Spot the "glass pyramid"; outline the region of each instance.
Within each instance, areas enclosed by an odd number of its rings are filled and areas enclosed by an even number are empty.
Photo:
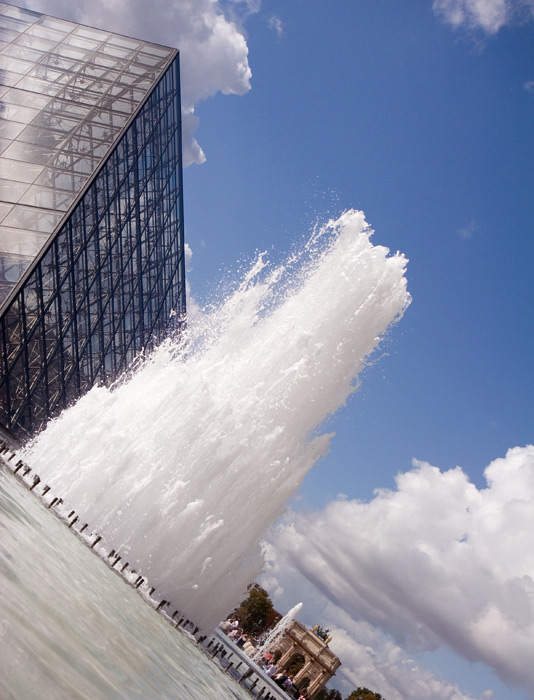
[[[0,433],[11,440],[24,440],[43,427],[48,420],[94,385],[113,382],[138,355],[180,327],[185,314],[185,281],[179,56],[177,50],[51,17],[0,2]]]

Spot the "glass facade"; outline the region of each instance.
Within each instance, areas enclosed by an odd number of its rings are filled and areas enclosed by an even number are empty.
[[[179,64],[176,50],[68,22],[0,3],[0,358],[0,424],[20,440],[33,434],[52,416],[95,384],[116,378],[141,350],[154,344],[185,315]]]

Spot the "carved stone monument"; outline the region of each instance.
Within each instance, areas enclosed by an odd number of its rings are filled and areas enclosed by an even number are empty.
[[[291,667],[300,664],[300,669],[293,675],[293,683],[300,691],[304,691],[308,698],[313,698],[335,674],[341,663],[338,657],[328,648],[328,644],[316,634],[294,619],[287,630],[278,645],[275,656],[279,657],[276,668],[280,671],[286,669],[291,671]]]

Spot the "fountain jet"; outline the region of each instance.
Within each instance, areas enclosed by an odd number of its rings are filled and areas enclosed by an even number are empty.
[[[390,326],[402,316],[410,300],[404,275],[406,259],[370,242],[371,233],[362,212],[349,211],[315,231],[303,248],[272,270],[262,254],[228,297],[191,326],[181,339],[168,339],[125,379],[112,388],[96,387],[54,421],[21,453],[24,460],[75,509],[77,516],[105,537],[129,564],[150,580],[164,600],[171,601],[202,629],[213,629],[221,618],[238,603],[263,566],[260,544],[263,533],[282,513],[287,500],[295,493],[309,469],[327,452],[331,436],[320,431],[325,418],[339,410],[359,384],[358,376]]]

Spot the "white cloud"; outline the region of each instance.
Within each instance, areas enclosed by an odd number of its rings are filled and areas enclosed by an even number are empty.
[[[482,29],[489,34],[494,34],[504,25],[508,22],[509,14],[508,0],[434,0],[433,8],[444,20],[455,28],[462,26],[470,28]]]
[[[494,460],[485,471],[488,487],[479,491],[460,468],[444,472],[424,462],[414,462],[414,469],[397,477],[397,491],[381,490],[369,504],[353,500],[334,500],[322,512],[296,515],[293,522],[284,524],[275,535],[268,576],[286,591],[295,585],[290,576],[304,576],[330,603],[346,612],[349,620],[366,622],[384,631],[407,651],[430,650],[444,645],[469,661],[486,663],[507,683],[516,684],[534,693],[534,538],[534,446],[510,449],[505,458]],[[449,696],[433,693],[436,699]]]
[[[529,0],[434,0],[433,9],[445,22],[457,29],[461,27],[474,30],[481,30],[490,35],[495,34],[505,25],[534,17],[534,4]]]
[[[236,22],[225,16],[220,3],[215,0],[153,0],[148,4],[143,0],[96,0],[74,3],[69,0],[26,0],[26,6],[42,12],[177,48],[180,50],[182,93],[184,149],[184,165],[204,162],[205,156],[194,136],[198,123],[194,110],[199,102],[218,93],[242,95],[250,89],[251,71],[248,62],[248,48],[244,37]]]
[[[472,700],[472,696],[462,692],[457,685],[439,678],[421,663],[405,653],[403,649],[366,623],[341,620],[341,627],[329,627],[334,638],[330,645],[332,649],[344,662],[339,674],[343,676],[343,689],[348,693],[354,688],[361,685],[370,688],[391,700]],[[484,700],[491,700],[493,694],[489,690],[483,695]]]
[[[465,239],[471,239],[477,231],[479,227],[475,220],[471,220],[470,222],[463,226],[458,229],[457,232],[460,238]]]
[[[185,262],[186,272],[190,272],[191,268],[193,254],[192,250],[189,244],[185,243],[184,249],[185,257]]]
[[[530,80],[532,81],[528,81],[524,84],[524,88],[529,92],[534,93],[534,80]]]
[[[291,556],[267,543],[266,547],[267,569],[260,583],[269,591],[277,609],[284,611],[299,601],[303,601],[303,608],[299,615],[299,620],[310,627],[319,624],[330,631],[332,638],[330,648],[342,660],[342,665],[328,685],[339,688],[345,696],[358,686],[368,687],[389,700],[475,700],[471,695],[463,693],[457,685],[442,679],[399,645],[388,635],[366,621],[358,620],[330,601],[295,568]],[[494,700],[492,692],[487,690],[476,700]],[[286,590],[279,584],[283,581]]]
[[[283,35],[284,26],[282,20],[278,17],[274,15],[270,17],[268,24],[269,28],[273,29],[276,33],[279,38]]]

